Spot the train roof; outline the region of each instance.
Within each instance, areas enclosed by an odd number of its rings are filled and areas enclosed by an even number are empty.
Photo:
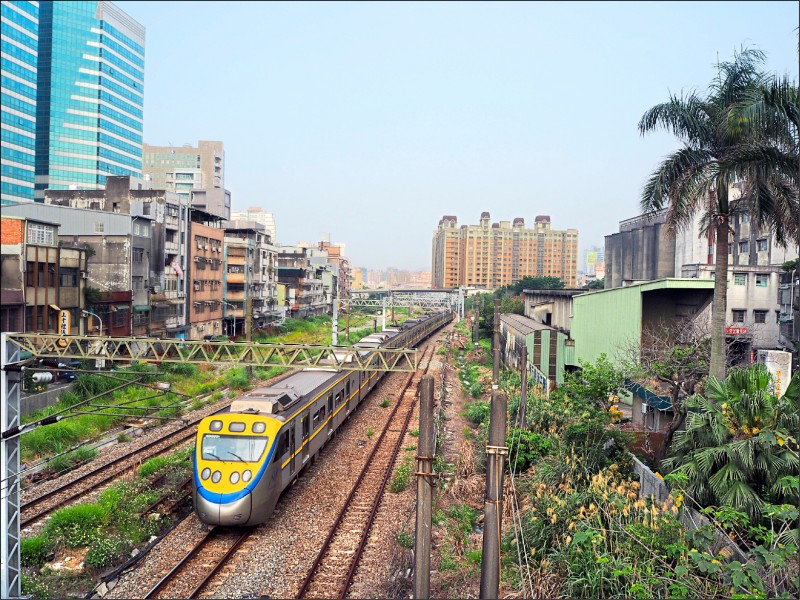
[[[230,408],[230,413],[244,413],[267,414],[272,415],[280,419],[286,419],[303,407],[304,403],[297,401],[308,396],[322,385],[330,381],[332,374],[331,370],[325,369],[304,369],[274,386],[259,388],[251,391],[243,397],[233,401]]]

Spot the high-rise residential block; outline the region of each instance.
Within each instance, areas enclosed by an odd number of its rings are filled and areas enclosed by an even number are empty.
[[[245,211],[232,211],[230,219],[233,221],[246,221],[258,223],[264,226],[273,243],[277,243],[276,225],[273,213],[265,211],[259,207],[250,207]]]
[[[577,229],[551,230],[550,216],[536,216],[534,229],[527,229],[522,218],[515,218],[513,222],[503,221],[491,224],[489,212],[482,212],[479,225],[462,225],[459,229],[456,216],[445,216],[440,220],[438,229],[433,233],[432,288],[439,289],[463,286],[493,289],[512,284],[526,277],[556,277],[562,280],[567,288],[576,286],[578,245],[578,233]]]
[[[155,188],[173,191],[189,200],[190,190],[200,189],[224,188],[224,147],[222,141],[206,141],[200,140],[197,147],[186,144],[180,147],[143,144],[143,174],[152,181]]]
[[[0,36],[0,60],[2,64],[2,75],[0,79],[0,90],[2,99],[1,118],[0,163],[1,167],[0,196],[2,203],[26,201],[34,201],[36,108],[39,22],[39,1],[3,1],[0,10],[0,21],[2,25]]]
[[[112,3],[104,0],[77,2],[39,2],[39,31],[36,128],[35,200],[43,201],[45,189],[103,189],[108,175],[142,177],[142,129],[144,84],[145,28]]]

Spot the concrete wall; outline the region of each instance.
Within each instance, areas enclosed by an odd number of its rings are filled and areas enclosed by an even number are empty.
[[[664,213],[650,219],[640,216],[620,222],[620,232],[605,237],[605,289],[620,287],[626,282],[643,281],[666,278],[675,276],[675,257],[676,247],[675,240],[668,234],[664,220]]]

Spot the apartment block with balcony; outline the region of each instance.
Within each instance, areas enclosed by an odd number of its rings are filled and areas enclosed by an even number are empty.
[[[207,213],[192,209],[189,227],[189,264],[188,271],[191,284],[187,293],[189,321],[189,340],[207,339],[224,334],[222,327],[223,317],[223,292],[224,231],[219,225],[219,221]]]
[[[523,217],[492,224],[489,212],[482,212],[479,225],[463,225],[457,229],[457,219],[453,216],[446,216],[441,219],[433,238],[432,267],[433,287],[438,289],[464,286],[493,289],[512,284],[526,277],[545,276],[560,278],[568,288],[576,286],[578,245],[578,233],[577,229],[552,230],[550,216],[536,216],[534,229],[526,228]]]
[[[294,318],[304,318],[310,316],[325,314],[330,308],[330,304],[326,304],[323,282],[316,269],[310,262],[309,249],[300,247],[288,246],[280,246],[278,253],[278,283],[286,285],[285,297],[287,304],[287,316]]]
[[[84,290],[86,283],[86,249],[63,246],[58,237],[58,224],[28,217],[4,215],[0,221],[0,243],[2,247],[2,258],[0,292],[0,330],[19,332],[45,332],[52,333],[59,331],[58,310],[70,312],[70,325],[69,334],[76,335],[84,331],[81,316],[85,307]]]
[[[7,204],[2,212],[4,217],[17,216],[58,224],[58,242],[62,247],[77,248],[86,251],[86,266],[83,293],[86,309],[94,313],[83,325],[85,333],[100,333],[101,325],[103,334],[115,336],[129,336],[132,332],[131,308],[133,304],[132,273],[141,269],[142,265],[133,266],[135,257],[141,256],[143,261],[150,246],[150,239],[134,236],[133,216],[119,213],[38,203]],[[146,239],[146,244],[142,245],[142,239]]]
[[[270,237],[264,226],[258,223],[243,221],[230,221],[225,224],[225,298],[224,313],[228,335],[245,335],[249,337],[254,329],[261,328],[279,319],[281,315],[277,308],[277,247],[272,244]]]
[[[188,201],[166,190],[142,189],[130,189],[139,185],[126,176],[108,178],[104,190],[45,190],[45,202],[49,205],[103,212],[127,217],[128,230],[123,234],[130,237],[130,255],[128,267],[122,272],[129,273],[130,280],[127,286],[121,283],[112,285],[115,290],[125,286],[132,294],[131,334],[136,336],[181,337],[186,328],[185,276],[187,264],[186,239],[189,214]],[[102,224],[97,224],[95,230],[90,229],[91,217],[89,223],[77,229],[78,236],[107,234]],[[108,272],[97,276],[98,289],[103,290],[108,287],[107,279],[117,277],[120,273]]]

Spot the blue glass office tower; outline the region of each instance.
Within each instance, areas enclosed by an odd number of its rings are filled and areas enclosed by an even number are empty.
[[[39,2],[32,1],[3,1],[0,10],[0,63],[0,94],[2,101],[0,108],[0,199],[3,203],[25,201],[32,201],[34,197],[35,137],[36,113]]]
[[[99,189],[104,187],[107,175],[142,176],[142,123],[145,28],[109,1],[57,1],[39,2],[39,50],[36,128],[35,199],[43,202],[45,189]]]

